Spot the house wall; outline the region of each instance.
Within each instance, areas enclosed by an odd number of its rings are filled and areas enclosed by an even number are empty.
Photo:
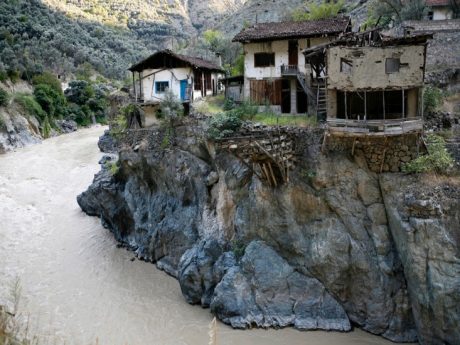
[[[433,19],[431,20],[441,20],[452,19],[453,15],[453,14],[452,10],[448,7],[438,7],[432,9],[433,13]]]
[[[424,46],[398,46],[394,47],[377,48],[373,47],[333,47],[329,49],[327,55],[328,89],[337,89],[346,91],[370,89],[392,89],[415,87],[419,87],[423,85],[424,55]],[[401,64],[399,72],[387,74],[385,70],[385,62],[387,58],[399,58]],[[341,71],[341,59],[352,60],[352,71],[348,74]]]
[[[244,44],[245,63],[244,64],[245,71],[244,76],[244,87],[243,94],[245,99],[250,99],[251,95],[250,80],[261,80],[265,79],[276,80],[282,78],[281,71],[281,66],[289,64],[289,39],[284,40],[277,40],[269,42],[251,43]],[[298,39],[298,67],[299,71],[308,75],[311,72],[306,67],[304,55],[301,53],[304,49],[331,41],[333,37],[317,37],[319,38],[302,39]],[[254,54],[263,52],[270,53],[275,53],[275,66],[269,67],[254,67]],[[297,106],[296,83],[295,78],[291,82],[291,113],[296,113]],[[272,106],[274,111],[279,111],[280,106]]]
[[[164,97],[164,93],[156,93],[154,82],[165,81],[169,82],[169,87],[172,92],[180,99],[180,81],[186,79],[191,85],[193,74],[191,68],[187,67],[185,68],[176,68],[165,70],[154,69],[150,69],[144,70],[141,74],[141,76],[151,75],[147,77],[142,79],[142,95],[144,102],[156,102],[161,101]],[[149,74],[156,72],[158,72],[152,75]]]
[[[141,76],[148,76],[142,79],[142,99],[146,102],[160,102],[164,97],[165,93],[157,93],[155,87],[155,82],[161,81],[165,81],[169,82],[169,89],[180,99],[180,80],[188,80],[189,86],[193,91],[193,99],[197,99],[202,98],[202,94],[200,90],[193,90],[193,72],[191,67],[187,67],[185,68],[175,68],[166,70],[156,69],[150,69],[144,70],[141,74]],[[224,75],[213,71],[211,75],[211,80],[214,80],[216,91],[218,94],[218,79]],[[205,95],[209,96],[213,95],[213,91],[212,89],[206,90]]]

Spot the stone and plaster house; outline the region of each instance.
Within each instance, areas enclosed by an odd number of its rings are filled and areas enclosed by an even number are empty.
[[[310,84],[311,80],[318,80],[318,78],[310,78],[310,74],[317,77],[317,71],[311,70],[305,62],[302,50],[335,40],[340,34],[351,31],[351,23],[349,17],[338,17],[322,20],[293,22],[259,23],[244,29],[234,37],[233,41],[242,43],[245,57],[244,87],[243,94],[245,99],[260,105],[270,105],[273,110],[282,113],[307,113],[310,106],[316,106],[319,99],[317,84]]]
[[[423,91],[427,40],[433,38],[431,34],[408,35],[401,37],[390,37],[382,35],[377,29],[365,32],[345,34],[333,42],[304,50],[306,63],[314,70],[320,71],[325,81],[324,90],[326,109],[326,118],[328,131],[324,138],[325,142],[330,141],[332,145],[336,138],[345,138],[339,146],[345,142],[347,147],[347,137],[353,154],[356,147],[360,147],[368,155],[370,168],[375,171],[398,171],[401,164],[408,161],[417,155],[420,142],[420,136],[423,130]],[[386,157],[391,153],[396,157]],[[374,138],[378,140],[371,143]],[[399,151],[404,147],[404,152]]]

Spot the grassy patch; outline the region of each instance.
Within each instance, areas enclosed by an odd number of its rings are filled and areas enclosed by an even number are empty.
[[[195,106],[195,110],[199,113],[210,115],[216,114],[222,112],[224,107],[225,99],[223,95],[216,95],[218,96],[209,97],[201,101]]]
[[[252,119],[253,122],[259,122],[266,125],[273,126],[279,125],[282,126],[299,126],[301,127],[314,126],[317,124],[317,120],[315,116],[297,115],[279,115],[271,113],[260,113],[255,115]]]

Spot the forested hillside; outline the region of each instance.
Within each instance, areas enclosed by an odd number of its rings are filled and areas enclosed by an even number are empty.
[[[124,79],[128,66],[138,60],[144,58],[156,50],[166,48],[207,58],[215,58],[216,51],[222,55],[226,64],[237,64],[240,48],[230,44],[231,37],[245,26],[260,22],[285,20],[309,14],[314,6],[323,2],[319,0],[142,0],[135,1],[121,0],[1,0],[0,5],[0,80],[8,77],[29,80],[36,74],[50,69],[54,74],[65,76],[96,72],[111,79]],[[398,0],[389,0],[384,3],[376,0],[341,0],[337,2],[329,2],[324,5],[341,4],[340,12],[351,15],[356,28],[366,20],[372,25],[380,17],[386,18],[415,19],[423,12],[422,0],[408,0],[403,3]],[[368,8],[373,8],[368,4],[374,4],[373,16],[369,16]],[[206,32],[209,28],[217,30],[206,38]],[[402,16],[406,11],[410,16]],[[323,9],[319,7],[319,16]]]
[[[33,75],[44,70],[51,70],[57,74],[64,75],[77,72],[86,61],[96,71],[107,77],[120,79],[125,76],[127,67],[132,63],[146,56],[153,51],[160,48],[168,48],[181,49],[195,42],[200,33],[234,11],[242,5],[243,0],[209,1],[174,1],[150,0],[138,1],[114,0],[105,1],[97,0],[5,0],[0,2],[0,75],[8,74],[13,77],[28,79]]]

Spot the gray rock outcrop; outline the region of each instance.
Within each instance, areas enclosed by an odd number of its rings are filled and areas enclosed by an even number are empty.
[[[326,156],[319,154],[321,139],[310,141],[308,148],[299,148],[302,154],[288,184],[272,188],[263,183],[246,164],[230,153],[216,150],[197,135],[200,129],[186,128],[176,128],[174,144],[164,149],[146,136],[141,139],[149,145],[130,143],[135,150],[125,147],[119,153],[118,170],[114,173],[103,164],[103,168],[87,191],[78,196],[79,205],[88,214],[101,217],[103,224],[111,230],[117,239],[136,251],[138,256],[151,261],[178,279],[184,296],[188,302],[208,307],[223,321],[237,328],[294,326],[299,329],[349,330],[352,324],[392,340],[405,342],[420,340],[427,344],[434,331],[428,322],[439,317],[438,328],[443,330],[436,339],[455,344],[449,336],[460,317],[452,296],[459,293],[459,287],[455,285],[455,263],[458,258],[458,241],[450,243],[452,249],[442,260],[448,268],[438,269],[440,285],[445,274],[453,276],[446,280],[450,298],[439,304],[440,309],[427,308],[420,311],[414,296],[414,283],[421,290],[420,283],[405,271],[412,260],[403,251],[411,247],[396,229],[402,222],[394,216],[406,207],[398,200],[401,190],[382,188],[382,178],[368,170],[364,158],[358,155],[352,160],[343,153]],[[455,212],[451,209],[443,215],[447,220],[437,224],[452,232],[455,227]],[[300,138],[314,138],[313,134],[301,133]],[[389,178],[404,179],[404,175],[390,174]],[[435,223],[439,214],[433,213],[430,219]],[[412,254],[417,259],[419,254],[415,247]],[[160,137],[156,128],[154,136]]]

